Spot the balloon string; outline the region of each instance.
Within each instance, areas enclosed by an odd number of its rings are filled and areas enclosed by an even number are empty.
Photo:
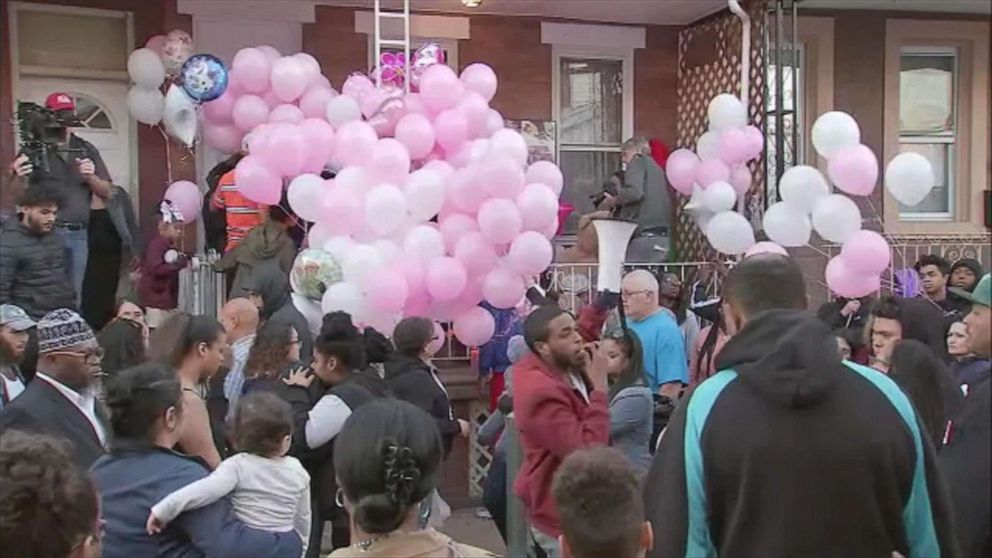
[[[166,187],[173,182],[173,177],[170,142],[168,136],[161,125],[155,126],[161,134],[165,143],[167,170],[167,178]]]

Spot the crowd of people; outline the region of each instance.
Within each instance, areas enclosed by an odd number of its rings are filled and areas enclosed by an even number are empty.
[[[216,318],[177,310],[178,274],[191,261],[179,248],[186,217],[168,200],[156,207],[157,229],[144,245],[122,205],[131,204],[108,180],[97,150],[82,145],[84,158],[53,167],[62,177],[40,175],[19,157],[11,172],[28,183],[0,243],[0,539],[11,555],[56,557],[319,556],[329,538],[333,557],[369,556],[474,558],[491,555],[435,531],[449,511],[438,490],[441,468],[457,439],[472,437],[475,425],[457,416],[434,357],[442,341],[432,319],[407,316],[390,332],[359,328],[345,312],[326,313],[317,332],[295,306],[288,276],[299,242],[295,218],[279,206],[263,207],[243,199],[233,185],[233,158],[213,172],[204,222],[223,257],[217,267],[229,275],[230,296]],[[623,277],[620,293],[602,293],[573,317],[552,296],[532,288],[518,310],[487,309],[496,317],[497,335],[480,350],[479,367],[489,378],[492,414],[476,435],[495,449],[483,500],[504,539],[508,538],[508,491],[523,503],[534,556],[560,557],[715,555],[974,556],[990,554],[990,376],[992,369],[992,280],[977,261],[925,256],[914,266],[923,290],[918,296],[836,299],[810,313],[804,277],[793,259],[759,254],[734,264],[714,297],[676,275],[633,269]],[[625,172],[600,204],[640,222],[627,259],[652,261],[666,253],[670,207],[646,202],[655,212],[633,211],[664,181],[645,141],[624,143]],[[117,275],[131,256],[139,260],[138,300],[117,299]],[[513,414],[523,461],[508,488],[506,417]]]

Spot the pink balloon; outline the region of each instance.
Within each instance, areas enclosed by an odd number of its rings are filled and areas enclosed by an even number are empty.
[[[281,54],[276,48],[269,45],[261,45],[256,47],[259,51],[263,52],[271,64],[278,60],[282,58]]]
[[[832,182],[841,190],[851,195],[868,196],[874,191],[879,176],[879,166],[876,156],[870,148],[862,144],[842,150],[831,157],[828,162],[828,175]]]
[[[455,110],[444,110],[434,119],[434,129],[437,144],[441,146],[447,152],[453,152],[463,145],[468,140],[468,124],[464,116],[459,112]]]
[[[317,79],[312,80],[308,85],[304,94],[319,90],[326,90],[331,92],[332,96],[337,96],[338,93],[334,90],[330,81],[326,76],[319,75]]]
[[[396,126],[394,138],[406,147],[412,159],[420,159],[430,154],[435,142],[434,129],[430,120],[423,114],[411,113],[400,119]]]
[[[469,277],[464,290],[455,301],[464,307],[462,312],[481,303],[484,299],[483,288],[484,277],[480,276],[476,277]]]
[[[301,110],[296,106],[292,104],[281,104],[273,109],[270,113],[269,118],[269,123],[278,123],[297,124],[303,121],[304,116]]]
[[[280,202],[282,191],[282,182],[279,176],[270,170],[257,155],[248,155],[239,162],[235,169],[235,183],[240,193],[250,200],[267,205],[274,205]]]
[[[489,107],[485,99],[478,92],[470,91],[463,96],[456,109],[465,118],[468,128],[468,134],[470,138],[477,138],[485,134],[486,128],[486,124],[489,114]]]
[[[267,123],[263,123],[256,127],[250,132],[246,133],[244,137],[244,142],[247,149],[248,153],[257,153],[264,148],[263,146],[268,138],[269,131],[272,125]]]
[[[750,161],[758,158],[763,151],[765,146],[765,139],[761,131],[756,127],[752,125],[747,125],[743,130],[745,137],[745,143],[746,147],[745,152],[746,156],[746,160]]]
[[[491,339],[495,332],[495,321],[492,315],[487,311],[480,307],[474,307],[455,318],[453,326],[455,336],[467,347],[477,347],[483,345]]]
[[[880,290],[880,274],[859,274],[850,269],[842,254],[834,257],[828,262],[825,272],[826,283],[831,290],[838,295],[847,298],[860,298],[876,292]]]
[[[303,68],[307,76],[307,85],[318,82],[322,78],[320,65],[316,58],[309,54],[304,52],[293,54],[292,58],[298,62]]]
[[[440,160],[430,161],[421,168],[431,170],[439,174],[443,181],[447,181],[455,174],[455,169],[450,164],[445,161]]]
[[[305,90],[309,82],[310,75],[306,67],[293,57],[283,57],[272,64],[272,68],[270,73],[272,90],[283,102],[292,102],[299,98]]]
[[[309,148],[298,126],[290,124],[279,123],[273,124],[267,139],[264,143],[261,150],[258,154],[266,165],[274,172],[283,177],[291,178],[301,173],[304,163],[309,156]]]
[[[470,233],[477,232],[479,228],[475,220],[468,216],[461,214],[455,214],[441,221],[439,226],[439,230],[444,242],[445,249],[449,252],[453,252],[459,240]]]
[[[693,151],[686,149],[678,149],[670,154],[667,160],[665,170],[668,181],[675,190],[684,195],[688,196],[692,194],[693,189],[693,185],[696,179],[697,168],[699,167],[700,161],[698,157]]]
[[[475,214],[483,203],[488,199],[488,194],[479,183],[479,170],[473,166],[458,169],[447,183],[446,194],[447,200],[459,211],[469,214]]]
[[[457,104],[463,93],[464,86],[452,69],[444,64],[435,64],[424,71],[421,77],[419,92],[424,105],[432,110],[439,111],[452,108]]]
[[[148,39],[145,45],[145,47],[150,49],[161,55],[166,43],[166,37],[163,35],[157,35]]]
[[[544,184],[534,183],[526,186],[515,200],[521,216],[524,230],[543,231],[556,219],[558,210],[558,200],[553,191]]]
[[[485,300],[494,307],[502,309],[514,308],[523,298],[526,290],[526,285],[522,277],[517,273],[504,267],[498,267],[487,274],[484,279],[483,286],[483,295]]]
[[[205,121],[217,124],[229,124],[233,123],[232,112],[237,98],[228,87],[221,96],[214,100],[203,104],[203,113]]]
[[[747,135],[742,129],[732,128],[723,132],[719,139],[719,149],[718,154],[720,159],[729,165],[740,163],[747,159],[748,151],[748,140]]]
[[[382,105],[390,95],[389,91],[382,89],[375,89],[370,91],[365,92],[359,100],[359,104],[363,114],[367,118],[371,117]]]
[[[769,241],[763,241],[757,243],[745,252],[744,257],[746,258],[755,255],[768,253],[777,254],[785,256],[789,256],[787,250],[777,243]]]
[[[243,133],[232,125],[223,125],[213,124],[208,122],[203,125],[203,138],[205,143],[211,147],[223,153],[230,154],[236,153],[241,150],[242,144]]]
[[[402,314],[407,317],[431,317],[431,302],[428,296],[414,296],[408,296],[407,303]]]
[[[457,259],[450,257],[441,257],[428,263],[425,281],[428,293],[437,301],[447,301],[452,300],[459,296],[465,288],[468,278],[464,267]]]
[[[402,274],[397,274],[393,269],[385,268],[371,272],[364,282],[368,293],[368,303],[372,310],[379,312],[399,312],[404,308],[409,293],[405,279]]]
[[[488,113],[486,124],[486,134],[490,136],[497,131],[505,127],[505,121],[501,113],[491,108]]]
[[[703,188],[715,182],[721,181],[728,182],[730,178],[730,171],[728,165],[717,159],[709,159],[701,162],[697,168],[696,175],[696,181]]]
[[[163,198],[172,202],[179,210],[182,214],[184,223],[190,223],[195,221],[199,218],[202,207],[202,195],[196,185],[189,181],[175,181],[166,190]]]
[[[563,175],[559,167],[552,162],[543,160],[532,163],[526,170],[525,179],[527,183],[538,183],[546,185],[550,188],[556,199],[559,197],[563,188]]]
[[[456,151],[447,155],[447,162],[457,168],[465,167],[481,160],[486,156],[489,151],[489,139],[481,138],[466,142]]]
[[[371,157],[378,141],[376,133],[367,123],[360,121],[353,121],[347,123],[337,130],[335,154],[343,165],[362,165]]]
[[[280,105],[286,103],[273,91],[268,89],[264,94],[260,94],[265,102],[269,108],[271,110]]]
[[[466,67],[461,73],[460,78],[466,88],[479,94],[484,101],[488,102],[492,100],[497,90],[498,82],[496,74],[491,67],[483,63],[473,63]]]
[[[507,262],[510,268],[517,273],[527,276],[540,274],[549,267],[553,259],[554,251],[550,242],[541,232],[528,231],[521,234],[512,242],[507,258]]]
[[[308,155],[303,164],[303,171],[308,172],[319,173],[329,162],[333,154],[335,133],[332,126],[325,120],[318,118],[308,118],[299,124],[299,129],[308,147]]]
[[[852,234],[842,245],[841,255],[847,268],[855,274],[864,275],[878,275],[889,266],[891,259],[891,249],[888,242],[879,234],[873,231],[861,230]]]
[[[407,108],[408,114],[419,114],[427,116],[430,112],[423,103],[419,93],[409,93],[404,98]]]
[[[360,101],[364,94],[375,89],[374,83],[367,77],[357,72],[347,76],[341,90],[342,94],[352,97],[357,101]]]
[[[456,241],[452,255],[462,263],[469,275],[480,276],[495,268],[498,260],[497,254],[491,243],[478,232],[470,232]]]
[[[320,87],[314,88],[311,86],[303,95],[300,100],[300,109],[306,118],[324,118],[326,114],[327,105],[331,98],[335,96],[332,90]]]
[[[243,48],[235,54],[231,67],[231,76],[244,91],[252,93],[263,93],[269,89],[272,66],[270,61],[263,51],[256,48]]]
[[[408,300],[415,297],[427,299],[428,295],[425,283],[425,266],[419,260],[409,257],[402,257],[396,268],[396,273],[400,274],[404,279],[407,285],[409,294]]]
[[[511,242],[519,235],[522,228],[522,220],[516,206],[512,201],[504,199],[490,199],[481,205],[478,216],[479,230],[492,244],[506,244]]]
[[[744,165],[738,165],[731,170],[730,183],[739,196],[742,196],[747,193],[750,189],[752,181],[752,176],[750,170]]]
[[[351,192],[339,185],[335,185],[325,194],[322,218],[320,222],[326,226],[334,236],[353,234],[359,230],[363,223],[363,206],[360,200]]]
[[[250,132],[256,127],[268,120],[270,111],[268,104],[262,98],[255,95],[243,95],[236,100],[233,106],[232,113],[232,118],[236,126],[244,132]]]
[[[482,187],[493,197],[514,198],[523,190],[525,176],[523,172],[513,159],[503,153],[490,153],[485,156],[485,160],[481,162],[479,173]]]
[[[427,262],[444,255],[446,250],[445,241],[441,231],[427,224],[414,227],[406,234],[403,240],[403,250],[410,260],[420,262]],[[412,287],[414,283],[412,279],[408,279]]]
[[[401,186],[410,170],[411,163],[410,156],[405,147],[398,140],[391,138],[383,138],[378,141],[368,162],[367,168],[374,181],[384,182]]]

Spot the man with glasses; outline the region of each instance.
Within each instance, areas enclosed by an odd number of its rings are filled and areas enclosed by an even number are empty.
[[[683,384],[688,384],[688,368],[684,338],[672,314],[663,310],[659,303],[659,284],[656,277],[646,270],[636,270],[629,273],[624,277],[621,288],[621,293],[623,308],[626,315],[628,328],[636,333],[642,342],[646,375],[652,392],[677,400]]]
[[[106,450],[109,430],[105,413],[96,400],[95,386],[103,353],[91,329],[78,313],[66,309],[57,309],[44,316],[37,324],[39,357],[35,378],[18,398],[5,407],[0,418],[0,428],[40,432],[65,439],[71,443],[73,462],[87,470]]]

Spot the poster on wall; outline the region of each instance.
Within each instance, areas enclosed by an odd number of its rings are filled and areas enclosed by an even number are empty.
[[[557,164],[558,160],[557,145],[557,125],[555,121],[520,120],[505,119],[505,127],[518,131],[524,138],[527,144],[529,153],[528,160],[528,165],[538,161],[546,160]]]

